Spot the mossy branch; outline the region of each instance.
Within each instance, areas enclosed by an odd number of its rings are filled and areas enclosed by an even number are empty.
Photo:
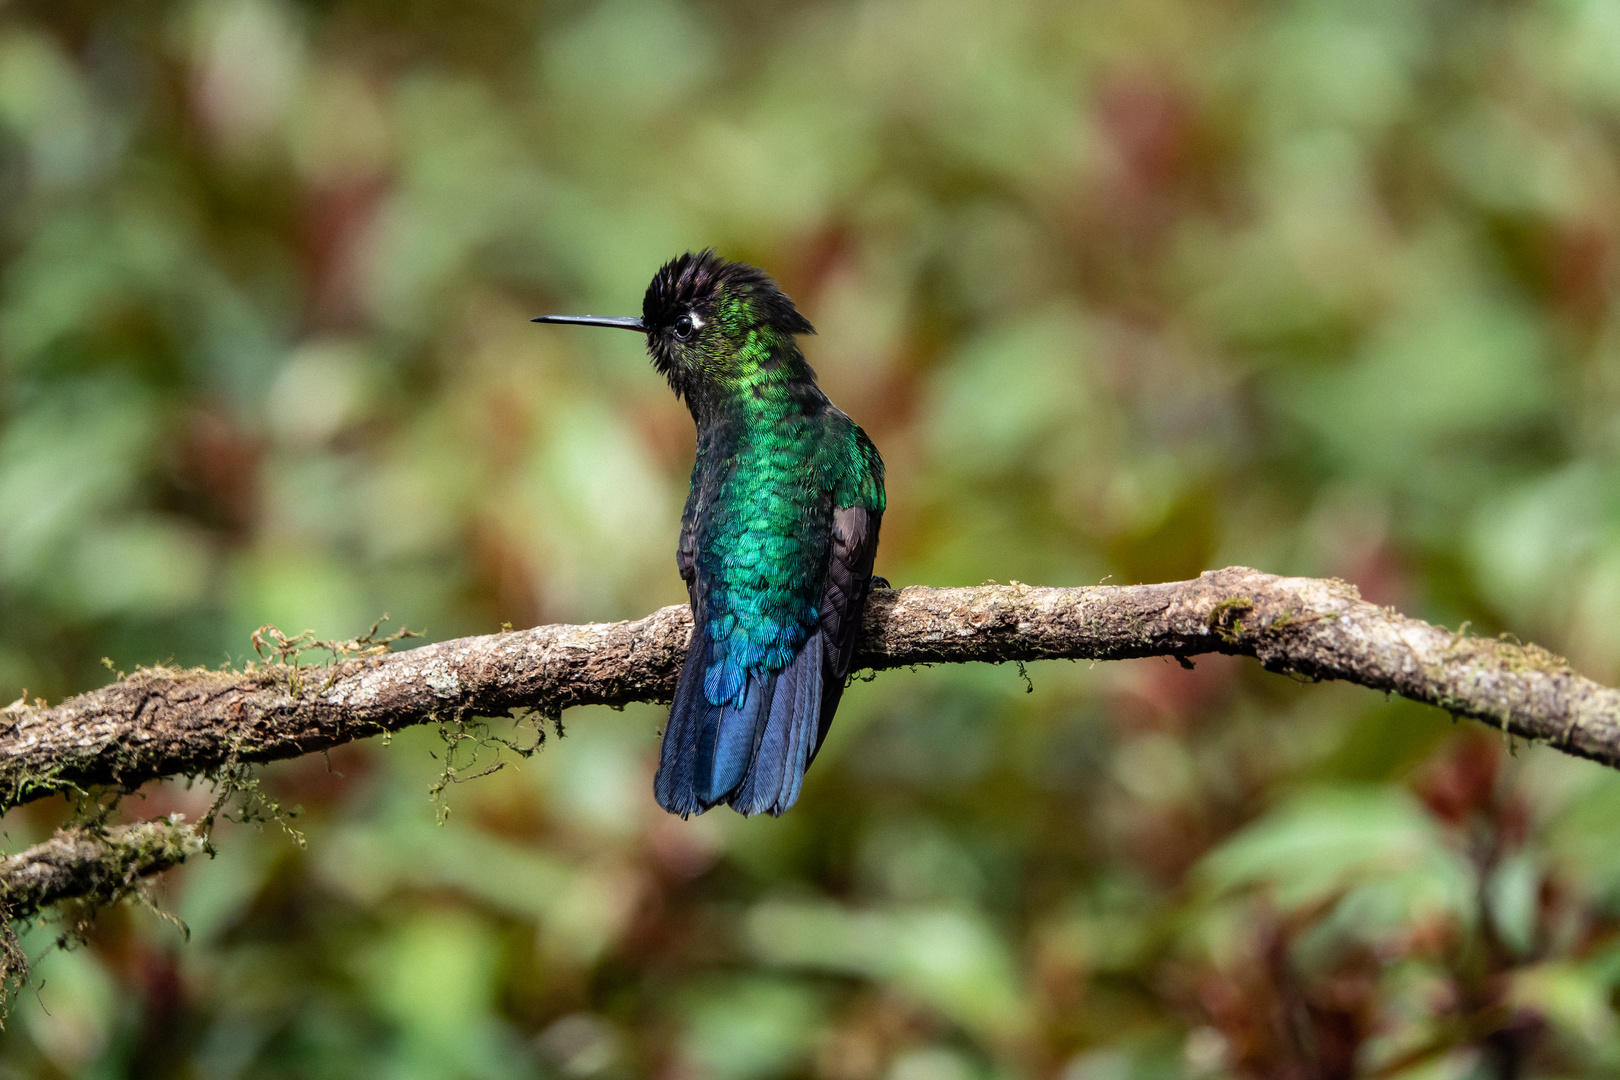
[[[205,849],[204,833],[177,814],[164,819],[118,827],[83,826],[59,831],[50,839],[0,861],[0,979],[0,1020],[4,1019],[10,993],[24,978],[29,968],[12,923],[28,919],[57,902],[74,899],[101,907],[137,894],[143,878],[173,867]]]
[[[132,825],[106,828],[88,827],[60,830],[50,839],[0,861],[0,908],[12,919],[25,919],[64,899],[84,899],[100,905],[115,902],[133,893],[142,878],[174,866],[204,849],[204,833],[177,814],[168,818]]]
[[[857,666],[878,671],[915,664],[1186,656],[1214,652],[1256,657],[1268,669],[1316,679],[1340,679],[1405,696],[1611,766],[1620,764],[1620,693],[1576,674],[1564,661],[1534,646],[1468,638],[1362,601],[1354,588],[1340,581],[1281,577],[1235,566],[1190,581],[1151,585],[1054,588],[1021,585],[880,590],[869,601]],[[668,700],[684,657],[691,622],[687,608],[676,605],[635,621],[575,626],[559,625],[444,642],[408,651],[356,657],[322,667],[298,666],[295,656],[233,672],[150,668],[55,706],[19,703],[0,711],[0,809],[65,790],[108,784],[131,789],[162,776],[218,776],[243,764],[295,757],[416,724],[530,708],[551,716],[570,706]]]

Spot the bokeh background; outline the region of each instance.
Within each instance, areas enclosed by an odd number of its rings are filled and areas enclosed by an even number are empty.
[[[1153,582],[1233,563],[1352,580],[1368,598],[1447,625],[1543,642],[1598,679],[1620,680],[1620,6],[1609,0],[836,0],[759,5],[738,0],[13,0],[0,4],[0,695],[61,698],[144,663],[239,663],[259,624],[350,637],[383,613],[436,639],[545,622],[628,618],[683,598],[672,551],[692,451],[690,421],[628,335],[529,325],[543,311],[635,314],[652,270],[680,251],[710,245],[770,269],[822,331],[806,347],[830,395],[865,426],[888,459],[890,504],[877,569],[897,584]],[[1190,673],[1170,662],[898,671],[852,688],[798,807],[782,820],[668,819],[649,796],[661,709],[577,711],[536,757],[432,796],[446,744],[430,729],[262,770],[266,791],[299,813],[288,825],[222,824],[217,854],[165,876],[148,907],[102,911],[78,948],[52,950],[60,923],[28,931],[36,968],[0,1035],[0,1077],[266,1078],[1210,1078],[1474,1080],[1612,1075],[1620,1068],[1620,776],[1427,709],[1209,657]],[[209,791],[162,784],[122,804],[128,818],[207,810]],[[73,811],[57,800],[6,817],[7,851],[38,839]]]

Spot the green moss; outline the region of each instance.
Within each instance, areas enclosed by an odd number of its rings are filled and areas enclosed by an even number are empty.
[[[525,741],[491,732],[488,718],[472,715],[461,709],[448,718],[438,719],[438,731],[445,744],[442,771],[428,791],[441,825],[449,817],[449,807],[444,795],[449,786],[487,776],[503,769],[509,762],[501,755],[509,751],[521,760],[531,757],[542,748],[546,740],[545,722],[550,719],[559,738],[563,735],[560,713],[554,710],[544,712],[530,708],[515,708],[510,713],[515,729],[532,726],[532,737]],[[494,754],[493,762],[484,756],[486,752]]]
[[[1224,643],[1235,644],[1244,632],[1241,615],[1253,610],[1255,606],[1252,600],[1246,597],[1232,597],[1217,603],[1212,609],[1208,617],[1207,625]]]
[[[1495,658],[1504,669],[1516,673],[1537,672],[1558,675],[1575,673],[1566,659],[1538,645],[1512,643],[1504,641],[1493,642]]]

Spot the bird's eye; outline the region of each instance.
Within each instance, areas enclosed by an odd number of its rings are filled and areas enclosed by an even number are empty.
[[[691,316],[684,315],[676,321],[673,327],[673,331],[677,337],[683,340],[690,338],[695,328],[695,323]]]

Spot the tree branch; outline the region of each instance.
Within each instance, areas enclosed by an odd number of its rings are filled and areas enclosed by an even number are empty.
[[[82,899],[99,906],[113,903],[136,893],[142,878],[173,867],[205,849],[203,834],[176,814],[164,819],[113,828],[83,827],[59,831],[50,839],[0,861],[0,1022],[4,1019],[11,991],[22,982],[28,971],[28,963],[11,922],[30,918],[51,904],[70,899]]]
[[[86,827],[59,831],[49,840],[0,861],[0,907],[10,919],[27,918],[53,903],[72,898],[84,898],[100,904],[111,903],[132,893],[141,878],[175,866],[203,850],[205,840],[196,827],[177,816],[139,824],[103,829]]]
[[[1535,646],[1468,638],[1360,600],[1354,587],[1335,580],[1284,578],[1234,566],[1190,581],[1151,585],[1051,588],[1020,585],[879,590],[869,600],[857,666],[877,670],[918,664],[1176,656],[1215,652],[1256,657],[1268,669],[1317,679],[1341,679],[1422,701],[1611,766],[1620,763],[1620,693],[1574,673],[1563,660]],[[571,706],[669,700],[685,653],[691,616],[676,605],[631,622],[546,627],[465,639],[324,666],[257,665],[244,672],[151,668],[53,707],[18,703],[0,712],[0,810],[64,790],[104,784],[133,788],[162,776],[215,774],[239,764],[289,758],[420,723],[533,707],[551,715]]]

